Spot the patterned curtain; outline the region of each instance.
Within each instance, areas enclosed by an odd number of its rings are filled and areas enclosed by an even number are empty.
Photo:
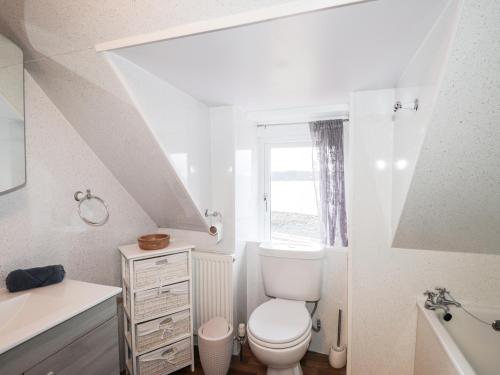
[[[321,223],[321,232],[325,246],[348,246],[347,229],[347,221],[345,203],[344,156],[343,147],[343,120],[327,120],[325,121],[316,121],[309,124],[311,136],[313,144],[313,168],[317,200]]]

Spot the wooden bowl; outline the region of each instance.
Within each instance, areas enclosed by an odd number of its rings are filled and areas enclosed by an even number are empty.
[[[144,235],[138,238],[138,243],[139,247],[143,250],[157,250],[165,248],[169,245],[170,236],[167,234],[147,234],[149,235]]]

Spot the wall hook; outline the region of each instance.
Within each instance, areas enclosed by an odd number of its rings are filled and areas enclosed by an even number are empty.
[[[205,212],[205,217],[212,217],[214,218],[219,217],[221,216],[220,212],[216,211],[211,211],[208,209],[206,209]]]
[[[393,107],[393,111],[396,112],[401,109],[408,110],[417,111],[419,107],[419,101],[417,97],[412,103],[408,103],[403,105],[401,101],[397,101],[394,105]]]

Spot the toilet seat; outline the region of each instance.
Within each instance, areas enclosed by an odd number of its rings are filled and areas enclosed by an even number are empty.
[[[301,345],[304,341],[310,341],[311,337],[311,331],[309,330],[304,333],[301,337],[295,340],[289,342],[278,344],[274,344],[263,341],[258,339],[252,335],[251,331],[248,331],[248,339],[254,343],[264,348],[271,349],[287,349],[292,347]]]
[[[288,348],[300,344],[306,340],[310,340],[310,333],[312,324],[311,319],[303,301],[296,301],[280,299],[272,299],[256,308],[249,318],[248,325],[248,335],[254,342],[261,346],[274,349],[279,349]]]

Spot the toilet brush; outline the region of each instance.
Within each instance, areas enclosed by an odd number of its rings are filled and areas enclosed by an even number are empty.
[[[346,349],[345,345],[341,345],[341,338],[342,316],[342,311],[343,310],[339,309],[338,316],[338,322],[337,341],[336,345],[337,346],[333,345],[330,350],[329,359],[330,365],[334,368],[338,369],[343,368],[346,364],[347,360]]]

